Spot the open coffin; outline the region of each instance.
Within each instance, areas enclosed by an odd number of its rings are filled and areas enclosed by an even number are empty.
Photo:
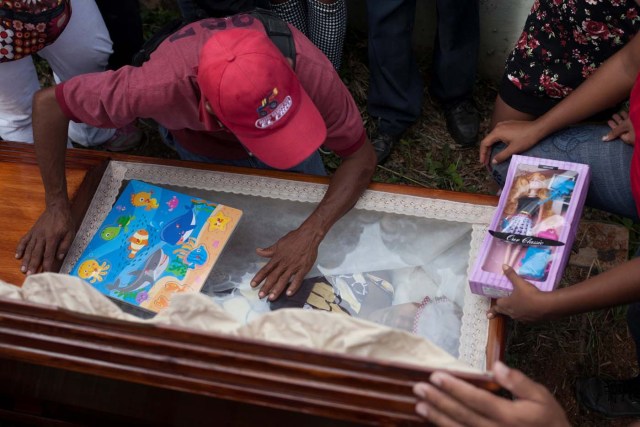
[[[53,337],[56,327],[64,329],[59,338],[70,336],[74,345],[47,350],[47,365],[119,379],[195,393],[337,419],[375,423],[416,421],[410,388],[414,381],[425,379],[433,366],[425,366],[424,360],[387,361],[359,355],[340,355],[324,351],[289,347],[241,336],[208,335],[174,326],[153,326],[116,322],[57,311],[54,316],[13,303],[16,318],[24,316],[20,327],[9,327],[2,321],[3,331],[42,327]],[[493,210],[483,198],[391,186],[378,186],[386,191],[369,190],[354,210],[337,224],[321,246],[316,270],[309,275],[342,279],[373,271],[393,287],[393,297],[385,315],[370,320],[413,318],[410,332],[420,334],[438,332],[433,326],[446,319],[439,343],[466,365],[481,372],[499,356],[502,343],[500,326],[489,322],[484,316],[489,300],[469,294],[465,276]],[[110,162],[62,270],[68,272],[128,180],[137,179],[243,209],[246,216],[216,266],[200,296],[227,308],[232,320],[243,324],[270,308],[250,295],[245,282],[259,260],[253,249],[269,245],[301,221],[321,198],[326,186],[320,183],[272,177],[128,162]],[[43,357],[21,353],[18,359],[41,364]],[[184,366],[180,380],[166,372]],[[27,319],[33,315],[56,318],[44,322]],[[78,356],[88,352],[87,345],[96,352],[92,358]],[[485,377],[470,376],[487,386]],[[388,315],[399,307],[402,315]],[[44,341],[33,342],[33,347],[44,346]],[[421,197],[420,193],[431,193],[432,198]],[[101,336],[95,343],[87,338]],[[158,381],[168,375],[172,380]],[[397,328],[396,321],[386,323]],[[46,340],[48,345],[60,340]]]

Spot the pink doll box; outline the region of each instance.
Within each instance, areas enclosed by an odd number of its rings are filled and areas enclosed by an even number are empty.
[[[502,265],[507,264],[513,267],[519,275],[543,291],[552,291],[557,285],[568,260],[586,197],[590,173],[588,165],[514,155],[511,161],[505,185],[487,234],[484,239],[469,280],[472,292],[494,298],[508,296],[514,287],[502,272]]]

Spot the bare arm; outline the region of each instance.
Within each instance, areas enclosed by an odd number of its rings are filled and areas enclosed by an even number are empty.
[[[64,115],[55,98],[55,86],[38,91],[34,96],[33,103],[33,128],[36,156],[45,189],[45,198],[46,206],[45,211],[26,235],[21,239],[16,250],[16,258],[23,259],[21,270],[25,273],[29,274],[37,272],[42,267],[46,271],[50,271],[56,258],[61,260],[70,246],[73,236],[74,229],[70,213],[70,203],[68,198],[65,171],[65,158],[69,119]]]
[[[499,123],[482,141],[480,147],[480,161],[484,163],[488,162],[492,146],[498,142],[503,142],[509,146],[495,157],[495,163],[499,163],[507,159],[512,155],[528,150],[539,141],[552,133],[590,117],[594,114],[607,108],[614,106],[629,96],[632,87],[636,76],[640,70],[640,37],[634,37],[627,45],[601,65],[597,71],[561,102],[542,116],[533,121],[508,121]]]
[[[299,228],[289,233],[269,248],[257,250],[258,255],[271,258],[252,280],[252,286],[256,286],[264,281],[264,285],[260,291],[260,298],[269,295],[270,300],[275,300],[292,280],[287,291],[288,296],[294,294],[300,286],[304,277],[312,267],[316,259],[318,247],[327,233],[336,222],[353,207],[368,185],[375,170],[376,162],[375,154],[370,143],[366,140],[364,145],[353,154],[343,159],[332,178],[325,196],[314,211],[303,223]]]
[[[550,292],[539,291],[536,287],[518,276],[512,268],[505,269],[505,273],[514,286],[514,292],[508,297],[498,299],[487,315],[492,318],[496,313],[505,314],[517,320],[528,321],[549,320],[571,315],[640,301],[640,258],[636,258],[577,284]]]

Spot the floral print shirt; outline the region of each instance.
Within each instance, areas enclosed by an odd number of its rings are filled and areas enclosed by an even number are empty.
[[[587,78],[608,58],[620,49],[633,37],[640,27],[639,7],[634,0],[535,0],[522,33],[515,47],[506,62],[505,76],[519,90],[531,95],[556,99],[564,98]]]
[[[0,19],[0,62],[5,62],[20,59],[35,53],[56,40],[68,23],[71,12],[69,0],[15,0],[13,1],[0,1],[0,9],[3,13]]]

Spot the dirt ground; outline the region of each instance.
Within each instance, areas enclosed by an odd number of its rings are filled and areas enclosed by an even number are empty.
[[[624,307],[567,318],[562,320],[531,325],[509,322],[508,330],[506,363],[523,371],[549,388],[567,411],[572,424],[578,426],[626,426],[630,420],[606,420],[580,407],[575,400],[575,380],[580,377],[596,376],[624,378],[637,373],[634,351],[626,328]],[[442,113],[425,88],[423,112],[421,119],[405,134],[401,142],[384,165],[379,167],[374,179],[380,181],[475,193],[494,194],[497,188],[477,159],[477,150],[457,150],[446,130]],[[341,75],[359,105],[367,128],[371,125],[366,110],[368,75],[366,56],[366,36],[349,31],[347,39],[344,63]],[[496,90],[493,82],[479,81],[473,96],[483,118],[482,135],[486,132]],[[131,153],[175,158],[175,153],[161,145],[155,131],[143,124],[138,124],[145,132],[143,144]],[[598,272],[597,265],[586,267],[570,266],[565,273],[563,285],[576,283]],[[144,11],[147,31],[158,26],[158,21],[170,17],[171,12]],[[588,210],[584,217],[599,221],[621,224],[623,220],[600,212]],[[429,81],[429,59],[423,58],[423,72],[425,83]],[[337,159],[327,155],[325,162],[329,170],[337,166]],[[632,231],[632,247],[637,245],[636,233]]]

